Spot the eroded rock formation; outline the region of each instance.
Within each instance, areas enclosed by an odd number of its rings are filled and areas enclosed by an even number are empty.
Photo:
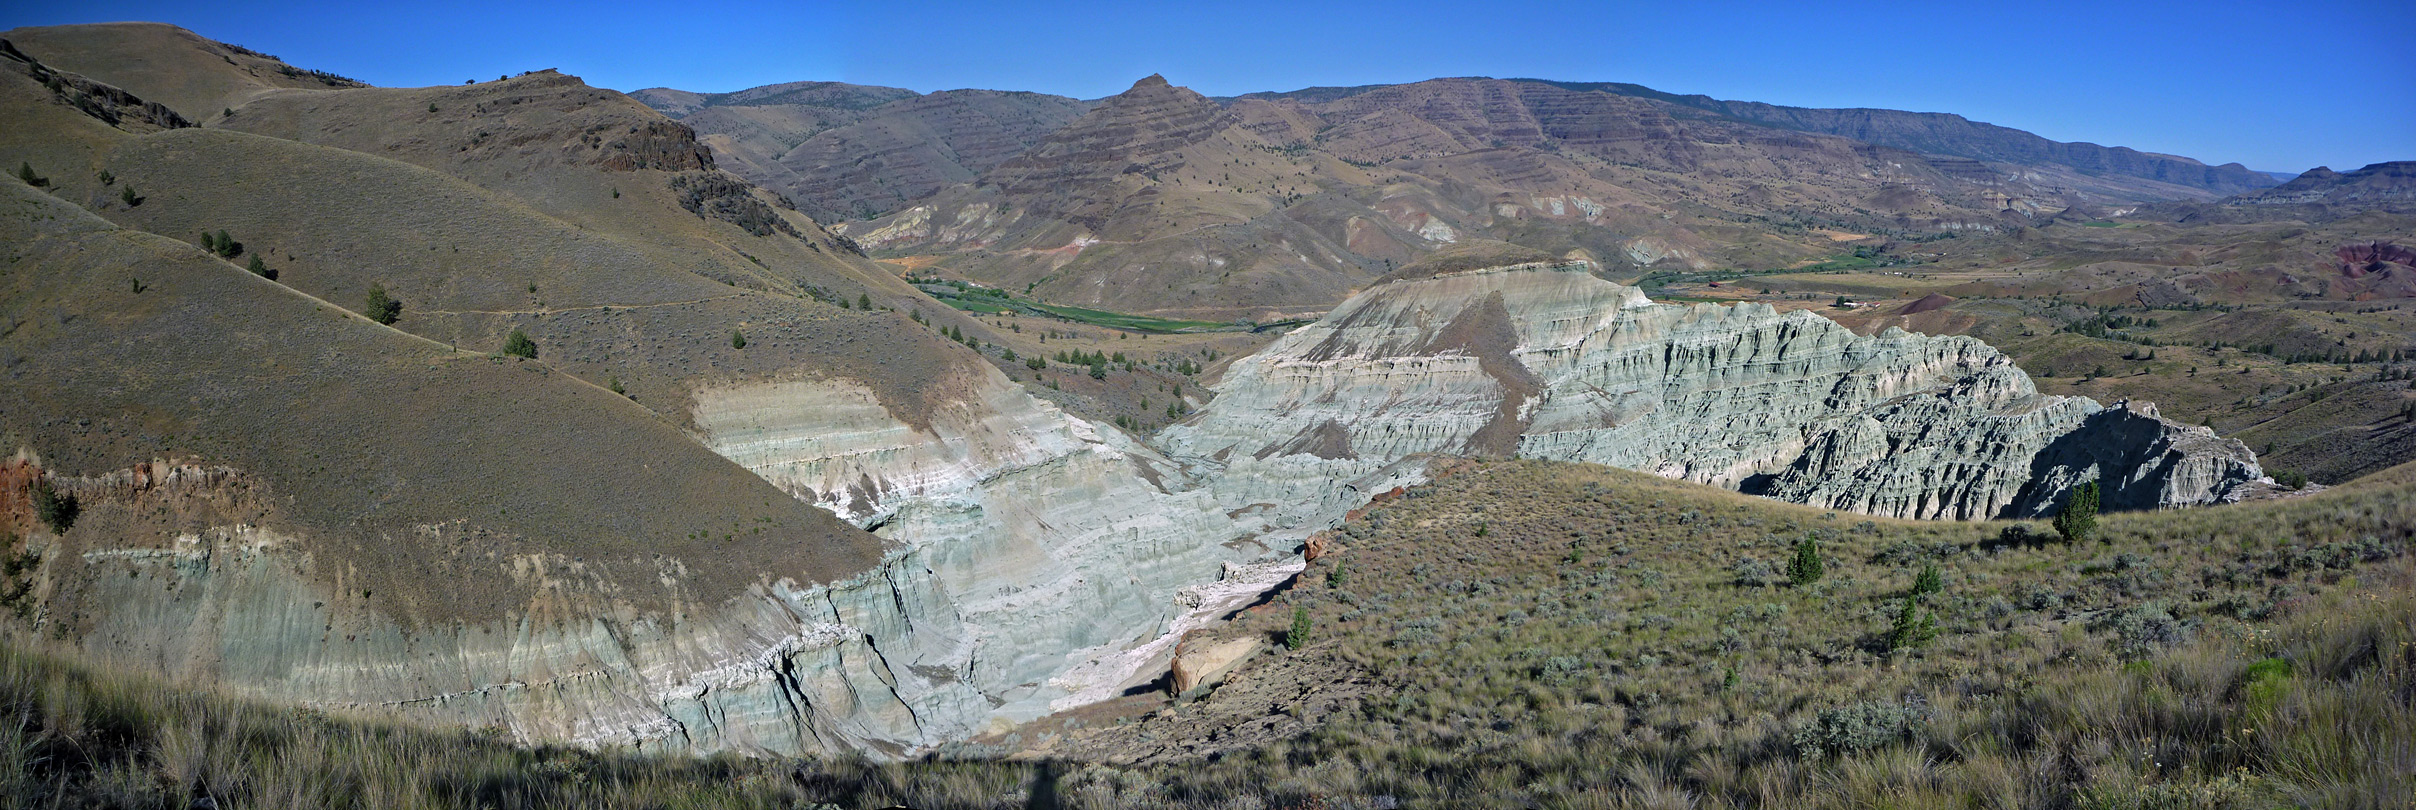
[[[1595,278],[1583,262],[1530,262],[1394,279],[1356,296],[1324,319],[1233,365],[1210,408],[1160,436],[1168,451],[1227,465],[1227,478],[1287,478],[1297,484],[1423,453],[1516,456],[1602,463],[1825,507],[1895,517],[1963,519],[2036,516],[2052,512],[2080,480],[2106,479],[2111,508],[2153,508],[2218,502],[2263,474],[2244,445],[2162,419],[2147,405],[2108,409],[2088,399],[2042,395],[2008,358],[1973,338],[1919,336],[1895,328],[1867,338],[1807,311],[1781,313],[1764,304],[1672,306],[1649,303],[1639,291]]]

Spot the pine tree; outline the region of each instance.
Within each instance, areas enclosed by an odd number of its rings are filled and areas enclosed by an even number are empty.
[[[1808,535],[1796,545],[1793,556],[1788,563],[1787,571],[1791,584],[1799,587],[1809,585],[1821,579],[1825,574],[1825,565],[1815,536]]]
[[[1887,636],[1889,650],[1893,651],[1921,645],[1937,636],[1935,617],[1927,612],[1919,610],[1916,597],[1908,597],[1904,600]]]
[[[277,279],[277,271],[267,267],[260,255],[254,254],[246,268],[249,272],[266,279],[273,280]]]
[[[732,348],[737,349],[744,349],[747,344],[747,340],[741,331],[735,329],[731,332],[730,341]]]
[[[2095,538],[2097,529],[2096,518],[2099,507],[2099,484],[2094,480],[2083,483],[2075,488],[2071,497],[2053,520],[2053,527],[2067,544],[2075,544]]]
[[[1290,627],[1286,634],[1285,642],[1288,649],[1297,650],[1303,647],[1307,643],[1311,627],[1309,615],[1305,607],[1295,607]]]
[[[1925,565],[1917,575],[1911,591],[1912,595],[1917,597],[1942,591],[1942,573],[1934,562]]]

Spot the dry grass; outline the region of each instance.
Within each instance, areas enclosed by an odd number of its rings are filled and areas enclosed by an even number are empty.
[[[1374,512],[1287,597],[1312,609],[1323,642],[1304,651],[1374,666],[1398,692],[1291,744],[1175,772],[1182,791],[1231,797],[1296,782],[1307,796],[1391,795],[1414,804],[1611,802],[1625,806],[1868,806],[1943,806],[1971,799],[2019,807],[2337,805],[2410,796],[2416,720],[2406,697],[2416,684],[2416,569],[2406,557],[2416,518],[2405,483],[2358,486],[2295,502],[2108,517],[2106,544],[2074,547],[2002,537],[2007,525],[1858,521],[1599,468],[1526,462],[1485,466]],[[1922,598],[1944,632],[1927,646],[1890,653],[1883,638],[1919,567],[1933,561],[1945,571],[1945,592]],[[1780,569],[1791,544],[1809,532],[1822,537],[1829,573],[1808,587],[1740,585],[1748,557]],[[2270,657],[2287,662],[2286,674],[2251,677],[2251,666]],[[1331,589],[1324,572],[1347,565],[1352,586]]]

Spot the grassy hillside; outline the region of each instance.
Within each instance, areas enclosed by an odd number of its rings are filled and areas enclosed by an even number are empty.
[[[2416,683],[2416,600],[2409,551],[2416,515],[2406,474],[2289,501],[2106,518],[2102,541],[2070,546],[2038,537],[2045,525],[1864,521],[1599,467],[1523,462],[1476,466],[1374,511],[1349,526],[1294,590],[1225,631],[1283,639],[1297,607],[1308,617],[1308,646],[1264,660],[1202,702],[1141,714],[1034,747],[1080,756],[1181,764],[1158,796],[1226,796],[1269,791],[1293,801],[1397,796],[1414,804],[1468,802],[1498,806],[1716,806],[1946,806],[1976,796],[1980,806],[2397,806],[2415,791],[2416,715],[2403,697]],[[1792,586],[1787,563],[1805,537],[1817,538],[1826,575]],[[1914,605],[1914,638],[1890,640],[1908,597]],[[1941,588],[1913,598],[1914,583],[1933,565]],[[1379,685],[1363,700],[1329,701],[1357,684]]]
[[[292,66],[268,54],[209,39],[181,28],[159,23],[128,22],[100,24],[18,28],[0,34],[30,55],[60,69],[102,79],[146,99],[163,103],[195,121],[209,120],[265,91],[296,88],[326,89],[364,86],[357,81],[332,74]]]
[[[523,602],[532,583],[509,573],[513,555],[547,553],[593,557],[592,569],[641,604],[717,603],[768,575],[827,582],[870,567],[881,551],[880,541],[790,497],[630,401],[536,362],[469,352],[408,335],[257,276],[186,243],[122,229],[19,183],[0,189],[0,349],[11,383],[0,387],[0,446],[32,452],[61,482],[91,481],[83,515],[49,550],[51,578],[72,583],[84,565],[77,549],[158,543],[213,520],[258,524],[318,540],[316,576],[355,576],[383,613],[399,617],[497,616]],[[98,477],[158,459],[229,468],[249,490],[226,515],[167,515],[143,509]],[[663,558],[685,561],[696,576],[676,586],[656,584]],[[469,545],[437,538],[479,537]]]
[[[2038,526],[1859,521],[1607,468],[1519,461],[1473,466],[1364,515],[1294,588],[1225,630],[1282,638],[1295,607],[1308,615],[1309,644],[1262,658],[1204,699],[1053,726],[1053,765],[1024,760],[929,760],[883,767],[856,761],[704,761],[509,747],[477,734],[441,733],[226,701],[12,650],[0,662],[0,745],[20,753],[0,784],[19,803],[149,805],[209,794],[225,806],[564,807],[1195,807],[1496,806],[1641,807],[2402,807],[2415,792],[2416,570],[2407,554],[2416,523],[2416,468],[2298,499],[2187,512],[2108,516],[2102,541],[2071,547],[2023,535]],[[1941,589],[1912,600],[1936,635],[1890,652],[1888,632],[1923,567],[1936,565]],[[1804,536],[1819,537],[1825,575],[1795,587],[1778,571]],[[1362,697],[1326,701],[1333,688],[1356,685]]]

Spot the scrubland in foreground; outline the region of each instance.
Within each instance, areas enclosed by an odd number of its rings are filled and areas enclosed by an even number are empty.
[[[1025,807],[1763,806],[2034,807],[2404,807],[2416,793],[2416,506],[2408,467],[2308,497],[2211,509],[2105,516],[2102,543],[2064,546],[2035,524],[1863,521],[1602,467],[1519,461],[1472,465],[1353,521],[1296,586],[1236,627],[1280,638],[1298,607],[1310,616],[1309,644],[1277,654],[1382,684],[1377,696],[1270,741],[1180,747],[1132,764],[936,759],[905,763],[699,759],[513,746],[486,733],[425,730],[199,694],[12,647],[0,659],[0,794],[16,806],[182,807],[206,794],[223,807]],[[1096,733],[1098,743],[1136,751],[1153,739],[1217,733],[1214,694]],[[1788,562],[1805,537],[1816,537],[1825,570],[1817,582],[1789,583]]]

